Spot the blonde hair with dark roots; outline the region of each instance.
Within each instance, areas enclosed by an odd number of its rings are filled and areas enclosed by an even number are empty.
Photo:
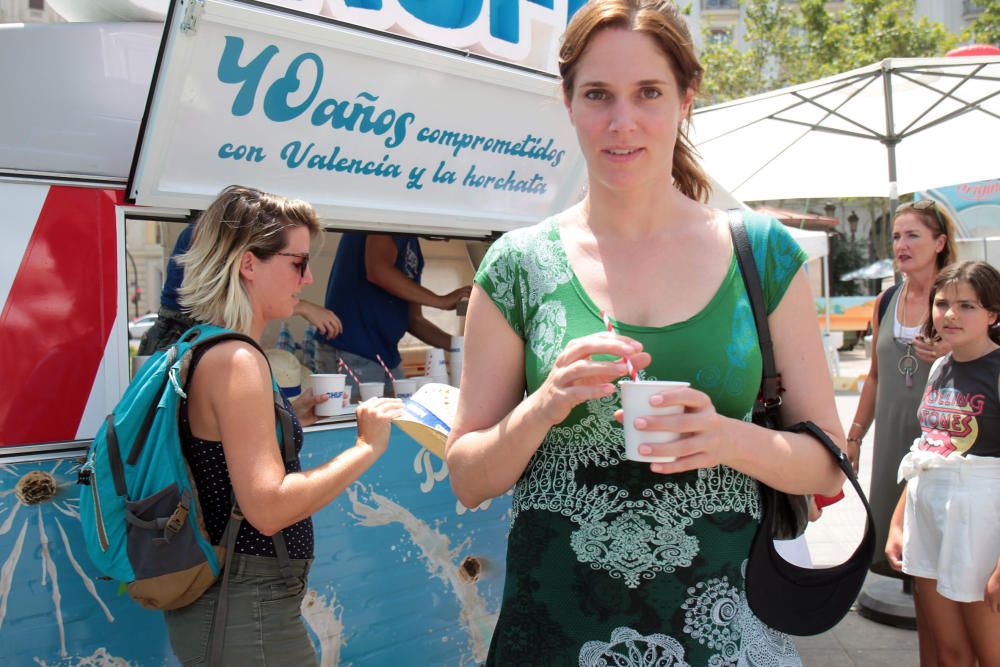
[[[917,216],[921,222],[933,235],[935,239],[942,235],[946,235],[946,245],[936,256],[936,266],[939,272],[957,259],[956,227],[955,221],[943,206],[935,202],[932,208],[914,208],[914,202],[899,205],[893,217],[893,222],[902,215],[909,214]]]
[[[220,323],[227,328],[249,335],[253,315],[249,297],[240,278],[240,264],[245,252],[249,251],[261,259],[267,259],[287,246],[287,230],[301,226],[307,227],[312,238],[320,231],[319,219],[310,203],[265,193],[252,188],[234,185],[225,188],[199,217],[190,249],[177,258],[184,269],[184,278],[179,291],[180,303],[196,321]]]
[[[688,89],[698,92],[703,74],[703,69],[697,58],[690,32],[683,17],[673,2],[662,0],[594,0],[581,7],[571,20],[563,37],[559,55],[559,68],[562,79],[563,94],[570,100],[574,91],[576,69],[591,40],[598,32],[608,29],[623,29],[646,34],[653,38],[669,63],[683,97]],[[672,176],[679,191],[696,201],[707,202],[711,189],[708,178],[695,160],[695,151],[687,136],[687,127],[691,121],[690,109],[679,130],[672,161]]]
[[[938,274],[933,284],[929,297],[930,313],[933,313],[934,301],[938,292],[946,287],[960,283],[969,284],[983,308],[991,313],[1000,314],[1000,271],[984,261],[966,261],[949,265]],[[922,331],[925,337],[933,340],[937,335],[932,316],[928,316]],[[1000,318],[988,327],[988,335],[994,343],[1000,344]]]

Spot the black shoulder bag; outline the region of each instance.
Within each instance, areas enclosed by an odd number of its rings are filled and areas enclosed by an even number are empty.
[[[846,562],[830,568],[816,569],[799,567],[784,560],[775,549],[773,539],[790,539],[802,534],[808,521],[807,497],[787,494],[760,483],[761,521],[752,543],[747,566],[745,587],[749,606],[760,620],[776,630],[799,636],[819,634],[832,628],[846,615],[861,589],[873,558],[876,544],[875,528],[870,507],[847,457],[818,426],[808,421],[783,428],[780,412],[780,380],[777,373],[759,276],[749,240],[740,212],[730,212],[730,227],[736,255],[756,324],[763,366],[761,389],[753,410],[752,422],[770,429],[808,434],[818,441],[834,458],[861,498],[867,514],[867,524],[861,543]]]

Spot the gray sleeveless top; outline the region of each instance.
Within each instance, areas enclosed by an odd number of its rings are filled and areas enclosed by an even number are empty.
[[[932,363],[917,359],[909,387],[899,365],[909,346],[894,339],[894,325],[898,299],[904,290],[900,287],[892,295],[884,320],[879,323],[879,334],[875,342],[878,361],[878,379],[876,399],[873,465],[869,498],[874,517],[878,540],[883,543],[887,536],[892,515],[901,493],[901,487],[896,481],[899,463],[921,431],[917,412]],[[902,576],[889,566],[881,549],[877,549],[872,571],[884,575],[898,577]],[[909,353],[916,359],[915,351]]]

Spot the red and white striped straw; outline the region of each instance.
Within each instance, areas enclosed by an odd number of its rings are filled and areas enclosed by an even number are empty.
[[[608,332],[612,333],[616,333],[608,315],[605,310],[601,310],[600,313],[605,326]],[[627,356],[625,358],[628,374],[633,382],[637,380],[637,373],[631,361]]]
[[[343,359],[339,357],[338,362],[338,370],[346,371],[346,372],[353,380],[356,386],[360,387],[360,382],[358,378]]]
[[[393,382],[394,378],[390,370],[385,363],[381,357],[377,352],[376,355],[377,360],[384,370],[389,380]]]

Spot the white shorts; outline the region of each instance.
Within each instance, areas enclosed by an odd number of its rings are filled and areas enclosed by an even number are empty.
[[[946,458],[927,452],[910,452],[900,466],[900,476],[908,479],[903,542],[903,571],[913,576],[937,580],[937,591],[946,598],[960,602],[983,601],[986,581],[995,569],[1000,552],[1000,458],[952,455]]]

